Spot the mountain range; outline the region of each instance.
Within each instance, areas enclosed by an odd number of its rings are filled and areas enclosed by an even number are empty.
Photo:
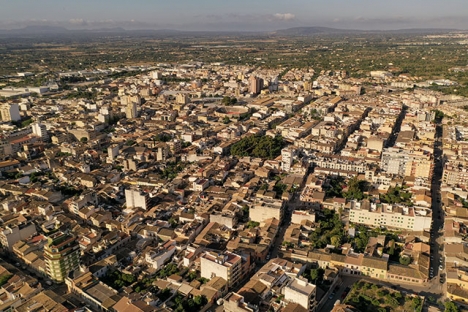
[[[201,34],[205,35],[234,34],[264,34],[282,36],[309,36],[333,34],[351,34],[392,33],[397,33],[401,34],[405,33],[412,34],[435,33],[442,33],[456,31],[461,31],[456,29],[440,29],[436,28],[418,29],[378,30],[368,30],[342,29],[323,27],[297,27],[285,29],[281,29],[271,32],[248,32],[237,31],[229,32],[225,31],[221,32],[217,31],[185,31],[169,29],[165,29],[153,30],[149,29],[137,30],[128,30],[119,27],[115,28],[83,29],[68,29],[64,27],[50,26],[28,26],[20,29],[0,30],[0,35],[10,37],[19,37],[35,35],[47,36],[50,35],[60,35],[113,34],[124,34],[128,35],[137,34],[170,36],[171,35],[192,35]]]

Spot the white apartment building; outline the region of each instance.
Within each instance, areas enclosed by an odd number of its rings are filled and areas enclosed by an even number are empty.
[[[383,150],[381,160],[381,169],[387,173],[403,176],[410,176],[430,179],[432,177],[433,169],[433,158],[431,154],[424,151],[412,151],[396,148],[388,148]]]
[[[200,257],[201,263],[201,277],[211,279],[216,276],[225,279],[230,287],[237,283],[240,279],[242,274],[242,259],[239,255],[226,251],[222,253],[210,252],[205,253]]]
[[[35,136],[40,137],[42,141],[48,141],[49,137],[46,126],[40,123],[33,123],[32,126],[31,124],[32,132]]]
[[[290,172],[291,168],[292,164],[293,166],[293,161],[295,152],[293,149],[289,148],[283,148],[281,152],[282,159],[281,164],[281,169],[286,172]]]
[[[176,250],[175,243],[175,241],[168,241],[162,246],[161,246],[155,250],[152,250],[146,253],[145,257],[145,261],[147,262],[149,266],[156,270],[158,270],[162,268],[168,259],[170,259]]]
[[[290,302],[296,303],[300,305],[306,309],[310,311],[314,311],[316,307],[316,286],[308,282],[305,278],[300,277],[298,278],[294,278],[285,286],[284,291],[284,299]]]
[[[432,213],[430,209],[423,207],[410,207],[394,204],[381,204],[371,203],[366,200],[360,201],[362,202],[351,201],[351,208],[349,214],[349,221],[353,223],[362,224],[374,227],[386,227],[414,231],[423,231],[431,228]]]

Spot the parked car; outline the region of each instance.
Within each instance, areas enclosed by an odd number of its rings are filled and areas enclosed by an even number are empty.
[[[346,297],[350,290],[350,287],[346,287],[344,291],[341,296],[342,301],[345,297]]]

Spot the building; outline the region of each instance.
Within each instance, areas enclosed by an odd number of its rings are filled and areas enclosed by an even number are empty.
[[[130,190],[125,190],[126,206],[128,208],[142,208],[146,210],[149,208],[149,194],[141,190],[137,189],[128,189]]]
[[[109,159],[113,159],[119,155],[119,146],[118,144],[114,144],[108,147],[108,157]]]
[[[135,102],[129,102],[126,106],[126,118],[128,119],[135,118],[138,116],[137,105]]]
[[[282,200],[273,199],[265,198],[256,199],[254,203],[253,207],[250,208],[249,212],[249,216],[251,221],[259,222],[261,223],[268,219],[275,218],[281,222],[284,211],[284,204]]]
[[[171,240],[169,240],[163,245],[153,250],[148,251],[145,256],[145,260],[148,264],[151,267],[155,270],[158,270],[162,268],[167,261],[171,258],[175,251],[175,241]]]
[[[292,279],[284,288],[284,300],[298,304],[310,311],[315,311],[316,305],[316,286],[310,283],[304,278],[301,277],[297,278],[297,277]]]
[[[201,263],[201,277],[211,279],[214,277],[220,277],[224,279],[228,282],[229,287],[233,286],[240,281],[242,274],[242,260],[241,256],[231,252],[227,251],[220,253],[210,251],[205,253],[200,257]]]
[[[393,148],[388,148],[383,150],[381,160],[381,169],[390,174],[395,174],[401,176],[430,179],[432,176],[434,163],[432,155],[426,151],[409,151],[405,149]]]
[[[377,204],[364,200],[360,202],[351,201],[351,208],[349,214],[349,221],[353,223],[362,224],[374,227],[386,227],[414,231],[423,231],[431,228],[432,213],[429,208],[421,207],[411,207],[395,204]]]
[[[178,93],[176,96],[176,103],[179,104],[188,104],[190,101],[190,99],[188,95],[183,93]]]
[[[0,110],[1,118],[2,121],[17,121],[21,120],[21,117],[19,111],[19,105],[17,104],[8,104],[8,103],[0,106]]]
[[[115,304],[116,304],[119,298],[117,291],[106,285],[95,278],[91,272],[84,270],[76,270],[66,278],[65,282],[69,292],[74,294],[86,303],[94,311],[114,311],[110,308]]]
[[[263,79],[252,75],[249,79],[249,89],[250,93],[255,94],[259,94],[263,88],[263,83],[264,83]]]
[[[21,240],[25,240],[32,236],[36,234],[36,227],[32,222],[28,222],[24,219],[25,220],[18,220],[23,217],[20,217],[7,223],[1,228],[0,233],[0,240],[2,247],[11,251],[14,244]]]
[[[316,222],[315,221],[316,217],[314,212],[308,211],[294,210],[291,217],[291,223],[296,224],[300,224],[304,221]]]
[[[41,140],[45,142],[49,140],[49,135],[48,135],[46,126],[40,123],[34,123],[31,125],[32,131],[32,133],[36,136],[41,138]]]
[[[281,169],[286,172],[290,172],[291,168],[292,164],[293,166],[294,150],[290,148],[283,148],[281,152],[282,161],[281,162]]]
[[[68,275],[69,272],[79,268],[80,256],[80,247],[75,236],[62,232],[57,232],[48,237],[48,242],[44,248],[44,257],[46,265],[46,273],[51,279],[57,282],[63,282]]]

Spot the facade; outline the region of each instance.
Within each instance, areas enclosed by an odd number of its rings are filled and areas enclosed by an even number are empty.
[[[135,118],[138,116],[137,105],[135,102],[129,102],[126,106],[126,118],[129,119]]]
[[[126,206],[128,208],[142,208],[146,210],[149,208],[149,194],[141,190],[135,189],[127,189],[129,190],[125,190]]]
[[[3,104],[0,108],[0,112],[2,121],[17,121],[21,120],[21,117],[19,112],[19,108],[18,104]]]
[[[14,244],[21,240],[25,240],[32,236],[36,234],[36,228],[34,224],[30,222],[23,222],[18,224],[19,223],[4,226],[0,232],[0,240],[2,247],[11,251]]]
[[[161,269],[165,263],[169,260],[174,253],[176,249],[175,245],[175,241],[172,241],[172,240],[167,242],[162,246],[154,250],[149,251],[145,256],[145,260],[148,264],[150,266],[154,269],[157,270]]]
[[[249,212],[249,216],[251,221],[259,222],[261,223],[268,219],[275,218],[281,222],[284,211],[284,204],[282,200],[270,199],[264,198],[262,199],[257,199],[254,203],[253,207],[250,208]]]
[[[422,207],[410,207],[394,204],[377,204],[366,201],[362,201],[360,202],[352,202],[349,214],[349,221],[353,223],[362,224],[374,227],[385,227],[408,230],[411,231],[423,231],[431,228],[432,213],[430,209]]]
[[[41,138],[41,140],[45,142],[49,140],[49,135],[48,135],[46,126],[40,123],[35,123],[31,125],[32,131],[32,133],[36,136]]]
[[[315,311],[316,305],[316,286],[310,283],[304,278],[300,277],[300,278],[295,277],[284,287],[284,297],[287,301],[299,304],[306,309],[310,311]]]
[[[239,282],[242,275],[242,258],[237,254],[226,251],[222,253],[210,252],[205,253],[200,257],[201,263],[201,277],[205,278],[210,279],[216,276],[224,279],[228,282],[229,288]]]
[[[119,155],[119,146],[118,144],[114,144],[114,145],[109,146],[107,150],[108,150],[108,158],[113,159]]]
[[[263,83],[264,83],[263,79],[255,76],[251,76],[249,79],[249,89],[250,93],[255,94],[259,94],[263,88]]]
[[[290,148],[284,148],[281,152],[282,159],[281,166],[283,171],[288,172],[291,170],[291,166],[293,165],[294,151]]]
[[[433,158],[431,154],[424,151],[410,151],[403,149],[393,148],[383,149],[381,160],[381,169],[387,173],[402,176],[431,179],[433,170]]]
[[[57,282],[63,282],[67,276],[69,272],[79,268],[80,256],[80,247],[75,236],[61,232],[57,232],[48,237],[48,242],[44,248],[44,255],[46,266],[46,273],[51,279]]]

